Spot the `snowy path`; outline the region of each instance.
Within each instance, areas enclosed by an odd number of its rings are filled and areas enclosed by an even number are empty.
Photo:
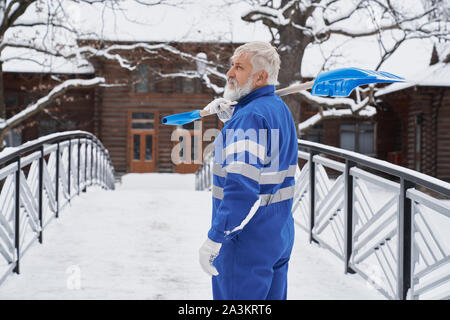
[[[203,242],[209,227],[211,206],[210,192],[194,192],[194,175],[164,174],[128,174],[123,177],[122,184],[118,184],[115,191],[106,191],[99,188],[92,188],[80,196],[73,199],[71,205],[61,212],[60,218],[53,221],[44,232],[44,245],[35,244],[22,259],[20,275],[11,275],[0,288],[0,299],[211,299],[210,279],[201,270],[197,258],[198,248]],[[309,243],[305,232],[297,228],[289,275],[288,299],[385,299],[357,275],[344,275],[342,263],[329,252]]]

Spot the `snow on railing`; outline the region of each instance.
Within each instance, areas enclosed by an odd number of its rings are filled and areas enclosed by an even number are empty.
[[[327,249],[343,261],[345,273],[357,273],[389,299],[450,299],[450,202],[429,195],[429,193],[439,194],[450,200],[450,184],[422,173],[354,152],[304,140],[299,140],[299,161],[303,164],[296,174],[296,188],[292,210],[296,224],[309,234],[310,242],[316,242],[323,248]],[[210,153],[196,174],[196,190],[212,189],[211,171],[214,159]]]
[[[20,259],[37,239],[42,243],[43,239],[43,230],[54,218],[58,218],[60,212],[70,201],[75,196],[86,191],[88,186],[98,185],[106,189],[114,189],[114,169],[111,164],[108,151],[96,137],[90,133],[82,131],[67,131],[48,135],[13,148],[6,148],[0,155],[0,257],[0,285],[12,272],[20,274]]]

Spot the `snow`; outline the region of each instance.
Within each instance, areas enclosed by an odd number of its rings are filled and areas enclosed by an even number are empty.
[[[408,88],[416,85],[423,86],[435,86],[450,87],[450,63],[445,63],[441,62],[425,68],[416,74],[408,78],[408,82],[404,83],[395,83],[378,90],[375,94],[376,97],[384,95]]]
[[[115,191],[103,190],[97,187],[90,187],[86,193],[72,199],[71,204],[60,213],[60,217],[51,222],[44,231],[44,244],[34,244],[21,260],[21,275],[10,275],[0,287],[0,299],[212,299],[210,279],[202,270],[198,262],[198,250],[205,238],[210,225],[211,195],[210,191],[194,191],[194,175],[150,173],[146,174],[127,174],[122,177],[122,183],[117,185]],[[357,275],[344,274],[343,263],[328,251],[308,242],[308,235],[297,227],[288,280],[288,299],[385,299],[382,295]]]
[[[83,38],[90,38],[119,41],[139,41],[210,42],[237,43],[257,40],[270,42],[271,36],[268,30],[261,22],[247,23],[241,19],[242,15],[257,7],[241,1],[209,0],[182,2],[176,6],[157,6],[145,7],[134,1],[127,0],[119,3],[121,10],[113,10],[103,4],[88,5],[84,3],[77,4],[64,0],[62,4],[70,14],[70,24],[79,29],[79,35]],[[330,69],[350,66],[370,69],[374,69],[380,57],[380,47],[375,37],[367,37],[351,40],[341,35],[332,35],[330,39],[323,44],[311,44],[306,48],[302,66],[302,77],[315,77],[323,68]],[[18,48],[6,48],[2,53],[2,59],[6,59],[2,69],[7,72],[50,72],[73,73],[93,73],[93,68],[84,60],[70,61],[60,58],[53,58]],[[429,64],[433,41],[427,39],[412,39],[404,42],[380,70],[385,70],[401,76],[408,77]],[[6,34],[4,41],[18,39],[25,41],[37,36],[39,40],[46,31],[45,27],[31,29],[22,27],[12,30]],[[325,12],[327,17],[333,21],[347,15],[355,4],[351,2],[340,2],[335,4]],[[373,23],[363,15],[338,23],[337,27],[343,29],[352,29],[355,33],[355,25],[362,29],[373,28]],[[46,19],[46,9],[38,17],[34,3],[19,21],[24,22]],[[314,23],[306,29],[319,31],[323,26],[322,13],[318,8],[315,16],[308,20],[308,24]],[[272,14],[274,20],[286,20],[280,13],[285,9],[273,10],[258,6],[261,11]],[[75,43],[74,35],[58,34],[57,41],[71,44]],[[6,60],[16,56],[21,60]],[[33,59],[44,65],[35,64]],[[309,4],[300,3],[303,7]]]
[[[145,7],[134,1],[123,1],[121,7],[125,9],[120,14],[105,7],[101,4],[92,6],[82,5],[77,7],[79,12],[77,24],[86,32],[93,32],[105,39],[120,41],[146,41],[207,42],[244,42],[252,40],[260,40],[271,41],[270,33],[263,27],[261,23],[249,24],[241,20],[241,13],[251,7],[247,2],[236,2],[231,5],[227,5],[228,0],[202,0],[185,2],[177,6],[159,6]]]

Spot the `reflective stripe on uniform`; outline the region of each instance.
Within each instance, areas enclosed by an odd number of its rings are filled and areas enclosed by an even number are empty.
[[[295,174],[297,165],[290,165],[288,169],[276,172],[262,172],[260,180],[260,184],[279,184],[283,182],[286,177],[295,177]]]
[[[260,173],[259,169],[251,165],[247,164],[243,162],[238,162],[234,161],[224,168],[218,163],[214,163],[213,168],[213,174],[222,177],[226,177],[227,172],[240,174],[254,180],[259,182],[261,184],[279,184],[283,182],[286,177],[295,177],[297,165],[290,165],[288,169],[276,172],[264,172]]]
[[[241,162],[235,161],[223,168],[227,173],[232,173],[239,174],[256,181],[257,182],[259,182],[260,178],[260,170],[256,167],[251,165],[244,162]]]
[[[213,163],[213,174],[214,174],[221,177],[226,177],[226,171],[223,169],[221,164],[217,163]]]
[[[221,200],[221,198],[222,200],[224,195],[223,192],[223,188],[219,187],[215,185],[213,185],[212,188],[212,196],[216,198]]]
[[[260,194],[261,201],[260,206],[264,206],[275,203],[290,199],[294,197],[295,189],[295,185],[293,186],[287,187],[279,189],[275,194]],[[212,189],[212,193],[213,197],[218,198],[216,199],[222,200],[224,195],[223,194],[223,188],[213,185]]]
[[[247,140],[242,140],[234,142],[229,145],[223,150],[223,154],[222,155],[224,160],[226,160],[228,156],[246,151],[257,157],[262,161],[266,160],[265,159],[265,154],[266,150],[264,146],[257,143],[251,140],[245,139]]]
[[[275,194],[262,194],[260,195],[261,199],[261,206],[269,205],[270,204],[279,202],[293,198],[295,191],[295,185],[293,186],[287,187],[279,189]]]

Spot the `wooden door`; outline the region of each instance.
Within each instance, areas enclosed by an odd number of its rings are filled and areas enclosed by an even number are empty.
[[[158,114],[154,112],[148,112],[140,110],[138,111],[130,111],[128,115],[129,130],[128,141],[128,155],[130,172],[141,173],[156,171],[156,157],[157,159],[156,144],[157,146],[155,119],[158,119]]]

